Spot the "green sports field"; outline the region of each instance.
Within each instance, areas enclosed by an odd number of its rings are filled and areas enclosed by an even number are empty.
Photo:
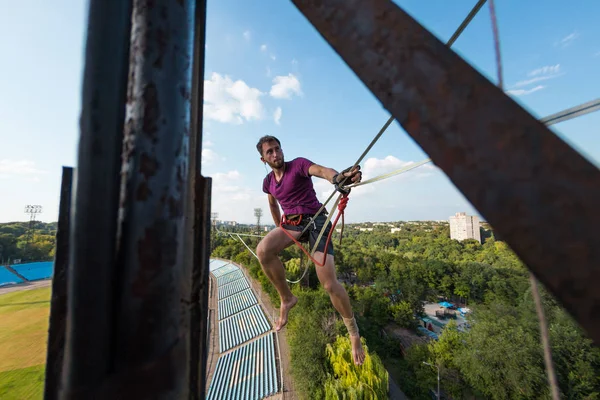
[[[13,292],[0,295],[0,399],[4,400],[15,399],[42,399],[43,395],[48,323],[51,292],[50,286],[43,288]]]

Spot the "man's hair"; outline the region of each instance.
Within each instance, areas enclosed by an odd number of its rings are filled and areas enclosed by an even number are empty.
[[[266,136],[261,137],[258,142],[256,146],[256,147],[258,151],[262,158],[262,148],[264,143],[268,143],[272,141],[275,141],[281,146],[280,142],[276,137],[268,135],[264,135]]]

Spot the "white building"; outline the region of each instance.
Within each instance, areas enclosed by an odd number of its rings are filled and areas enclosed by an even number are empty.
[[[479,218],[476,216],[469,216],[464,212],[460,212],[449,218],[450,230],[450,238],[460,241],[467,239],[473,239],[481,243],[480,226]]]

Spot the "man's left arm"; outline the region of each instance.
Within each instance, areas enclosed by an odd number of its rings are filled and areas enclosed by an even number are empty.
[[[309,168],[308,173],[309,171],[309,175],[318,177],[324,179],[333,184],[333,177],[338,173],[335,169],[325,167],[317,164],[312,164]]]
[[[334,177],[339,174],[336,170],[316,164],[312,164],[309,168],[308,173],[312,176],[316,176],[326,180],[334,185]],[[360,166],[356,166],[355,168],[344,173],[343,177],[351,178],[345,183],[349,184],[353,183],[360,182],[362,175],[360,171]],[[339,180],[343,179],[341,175],[338,179]]]

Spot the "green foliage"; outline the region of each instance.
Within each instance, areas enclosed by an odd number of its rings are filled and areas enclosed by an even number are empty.
[[[481,397],[495,399],[547,398],[549,393],[540,342],[538,322],[530,292],[529,272],[507,244],[497,240],[490,231],[481,236],[486,240],[482,245],[475,241],[458,242],[450,239],[448,226],[433,223],[395,224],[403,229],[392,234],[388,227],[364,223],[374,231],[364,232],[347,225],[341,247],[335,237],[337,274],[347,285],[361,333],[367,340],[372,353],[378,354],[387,365],[392,365],[396,381],[411,399],[430,399],[430,390],[437,385],[437,370],[422,362],[440,366],[442,393],[457,398]],[[304,287],[293,285],[293,291],[299,298],[298,306],[291,311],[288,330],[292,343],[292,372],[299,391],[305,398],[321,398],[335,393],[340,398],[358,396],[356,389],[344,390],[341,381],[332,381],[326,374],[334,375],[327,363],[327,344],[335,351],[335,336],[346,333],[327,295],[319,286],[312,263]],[[568,399],[600,399],[600,352],[549,294],[542,290],[561,397]],[[410,328],[423,313],[423,301],[439,301],[439,297],[468,305],[473,311],[466,331],[450,323],[435,342],[425,345],[413,345],[401,359],[398,343],[382,334],[382,328],[391,323]],[[244,251],[243,263],[250,262],[249,273],[259,280],[273,301],[278,301],[277,294],[254,258],[239,242],[225,239],[214,251],[231,259]],[[302,272],[303,268],[298,269],[303,256],[297,246],[291,246],[280,253],[289,277]]]
[[[464,348],[463,338],[463,334],[459,332],[455,321],[450,321],[440,335],[439,340],[429,342],[428,349],[431,356],[432,364],[437,365],[440,369],[441,384],[444,388],[444,391],[451,394],[455,398],[465,398],[466,394],[469,390],[469,386],[464,380],[461,372],[456,364],[455,359],[456,355],[470,350]]]
[[[288,272],[292,274],[296,274],[300,272],[301,265],[300,260],[300,258],[293,258],[285,262],[285,267]]]
[[[34,230],[30,231],[28,222],[0,223],[0,262],[8,262],[8,260],[21,259],[21,262],[40,261],[49,261],[53,259],[56,242],[56,236],[57,223],[48,223],[36,222],[34,226]]]
[[[291,313],[288,325],[288,342],[290,347],[291,363],[291,371],[294,381],[295,386],[303,398],[309,399],[320,398],[324,397],[323,390],[323,386],[326,379],[325,362],[325,347],[327,343],[327,337],[314,313],[307,313],[303,318],[293,318]],[[298,310],[294,310],[294,315],[298,315]]]
[[[351,343],[348,337],[339,335],[333,344],[327,344],[326,351],[330,369],[331,372],[327,374],[327,379],[325,383],[325,399],[383,399],[387,398],[388,388],[388,372],[384,367],[379,357],[375,354],[370,355],[365,341],[363,340],[363,347],[365,351],[365,359],[363,365],[359,366],[354,364],[352,354]]]
[[[455,352],[454,357],[454,362],[460,369],[466,381],[476,390],[491,399],[542,398],[548,395],[548,391],[540,343],[537,334],[535,320],[522,319],[523,314],[513,307],[499,304],[479,309],[474,316],[476,320],[468,334],[464,336],[465,343],[464,350]]]
[[[400,301],[399,303],[390,305],[390,309],[394,322],[401,327],[408,328],[415,328],[416,323],[411,305],[406,301]]]
[[[437,385],[437,372],[429,366],[423,364],[423,361],[433,363],[430,351],[428,345],[418,344],[408,348],[405,360],[406,362],[403,366],[403,371],[404,379],[400,379],[399,382],[406,394],[412,399],[430,399],[429,394],[429,390]]]

